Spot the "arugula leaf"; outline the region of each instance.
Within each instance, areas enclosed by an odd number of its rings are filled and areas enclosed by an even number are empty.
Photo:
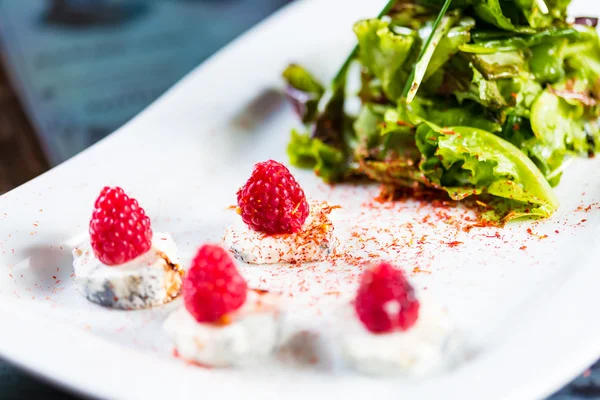
[[[453,199],[460,200],[472,195],[485,194],[501,198],[502,202],[494,202],[486,216],[492,220],[502,224],[512,219],[528,216],[533,217],[548,218],[558,207],[559,203],[550,186],[533,162],[512,144],[491,133],[471,127],[455,127],[443,129],[431,123],[425,123],[418,127],[416,134],[416,143],[423,156],[420,169],[431,182],[439,187],[443,187]]]
[[[307,123],[313,121],[317,111],[318,103],[325,90],[323,86],[307,71],[301,66],[294,64],[290,64],[283,73],[283,79],[287,82],[286,91],[286,96],[303,123]]]
[[[401,96],[406,73],[402,70],[405,63],[410,56],[417,37],[416,32],[411,30],[405,29],[404,33],[398,33],[390,29],[390,22],[379,19],[362,20],[353,27],[359,42],[359,57],[363,65],[376,77],[381,81],[383,90],[389,99],[396,100]]]

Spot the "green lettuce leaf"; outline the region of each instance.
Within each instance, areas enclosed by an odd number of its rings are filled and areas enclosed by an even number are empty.
[[[431,123],[426,123],[419,126],[416,132],[416,143],[423,156],[420,169],[435,186],[445,189],[453,199],[460,200],[472,195],[488,195],[497,198],[489,204],[491,209],[487,211],[485,216],[491,220],[502,224],[512,219],[524,217],[548,218],[558,207],[558,201],[547,181],[530,159],[512,144],[491,133],[476,128],[464,127],[441,128]]]
[[[414,127],[410,121],[409,111],[399,106],[399,110],[374,104],[366,104],[355,122],[354,126],[359,143],[355,151],[354,158],[359,165],[361,172],[365,173],[370,179],[392,186],[410,186],[417,182],[424,184],[428,182],[424,175],[418,166],[421,155],[415,144]]]
[[[466,99],[468,99],[479,103],[485,107],[496,110],[507,106],[506,100],[503,96],[496,80],[486,80],[478,70],[473,69],[473,77],[471,83],[465,91],[454,91],[455,96],[461,103]]]
[[[287,151],[291,164],[301,168],[310,168],[314,170],[316,175],[320,177],[327,182],[335,182],[341,180],[345,172],[345,167],[344,163],[345,159],[344,154],[341,150],[335,148],[324,143],[318,139],[312,139],[309,135],[300,133],[293,129],[291,136],[291,140],[288,146]]]
[[[510,18],[506,16],[502,7],[502,4],[500,0],[480,0],[475,3],[474,9],[477,16],[484,21],[496,26],[504,30],[517,32],[518,30],[515,26]],[[507,3],[506,9],[510,7]]]
[[[386,110],[386,107],[375,104],[365,104],[362,108],[356,120],[353,125],[355,134],[360,146],[371,149],[379,145],[381,140],[381,131],[383,128],[384,115]]]
[[[500,136],[514,145],[530,158],[553,187],[559,184],[564,169],[567,164],[568,157],[566,149],[562,146],[555,148],[550,144],[546,143],[535,136],[532,130],[530,122],[528,118],[514,115],[510,115],[507,119]]]
[[[406,102],[409,103],[413,100],[429,68],[430,63],[437,49],[452,27],[458,20],[460,16],[460,10],[453,10],[442,18],[439,25],[436,30],[432,33],[433,23],[429,24],[425,24],[419,32],[421,38],[426,47],[422,49],[421,57],[413,68],[413,73],[409,76],[414,78],[406,84],[408,85],[404,90],[409,89],[406,98]],[[432,35],[429,41],[426,40]]]
[[[576,97],[565,99],[556,94],[562,92],[549,88],[540,95],[532,106],[531,115],[531,121],[532,129],[536,137],[555,149],[564,149],[582,155],[594,153],[600,141],[597,116],[589,115],[585,105],[579,102]],[[579,93],[576,91],[570,91],[566,93]]]
[[[435,8],[441,8],[446,0],[417,0],[417,3],[421,4],[428,7]],[[453,0],[450,7],[453,8],[463,8],[473,4],[479,2],[479,0]]]
[[[408,73],[402,69],[410,56],[415,42],[418,38],[416,32],[405,28],[400,32],[392,30],[388,21],[378,19],[362,20],[354,25],[354,31],[359,41],[359,57],[362,63],[374,76],[380,80],[384,92],[389,99],[394,100],[400,98]]]
[[[565,78],[564,59],[564,50],[567,43],[567,39],[558,39],[541,44],[536,46],[531,49],[532,53],[529,63],[530,69],[537,80],[541,83],[553,83]]]
[[[527,48],[527,41],[520,37],[516,36],[507,39],[499,40],[478,41],[474,43],[465,44],[460,46],[460,50],[465,53],[482,54],[493,54],[499,52],[513,51],[520,50]]]
[[[552,28],[541,31],[534,34],[525,34],[497,31],[473,31],[473,43],[469,43],[461,46],[460,50],[467,53],[484,54],[490,54],[498,52],[521,50],[559,39],[566,39],[573,42],[585,40],[584,37],[590,35],[582,28]]]
[[[465,58],[456,56],[445,66],[442,83],[436,88],[436,93],[440,95],[454,95],[461,105],[465,100],[472,100],[491,110],[498,110],[504,108],[509,104],[510,100],[504,97],[500,86],[501,80],[486,80],[482,74]]]
[[[441,105],[438,103],[430,101],[419,104],[419,108],[413,107],[415,113],[419,115],[423,119],[441,127],[462,126],[467,126],[482,129],[491,132],[499,132],[503,129],[499,122],[492,117],[487,115],[487,110],[477,103],[471,102],[466,102],[461,105]]]
[[[481,73],[486,80],[492,80],[516,77],[523,73],[525,70],[526,63],[524,55],[520,49],[515,51],[498,52],[490,54],[473,54],[468,56],[468,58],[476,69]]]
[[[582,38],[580,41],[569,43],[564,50],[563,54],[567,62],[568,67],[572,70],[582,75],[592,83],[596,82],[600,77],[600,41],[596,29],[589,27],[579,27]]]
[[[528,23],[533,28],[545,28],[551,26],[556,19],[563,20],[566,18],[566,11],[571,0],[516,0],[515,3],[520,8]]]
[[[504,80],[500,86],[504,98],[510,98],[513,100],[512,107],[510,114],[528,118],[530,117],[530,111],[533,103],[541,93],[543,89],[542,86],[528,75],[522,75],[517,78],[514,78],[510,80]]]
[[[434,52],[422,81],[427,81],[456,54],[461,46],[469,42],[471,39],[470,31],[475,27],[475,21],[469,17],[465,17],[460,20],[457,25],[450,30],[447,35],[442,38]]]

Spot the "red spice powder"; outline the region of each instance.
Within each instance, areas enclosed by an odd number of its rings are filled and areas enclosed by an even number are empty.
[[[416,274],[419,273],[431,274],[431,271],[422,269],[418,266],[414,268],[413,268],[412,272]]]
[[[203,364],[202,364],[196,361],[188,360],[183,358],[180,354],[176,348],[174,348],[172,353],[173,357],[183,360],[188,365],[202,368],[207,369],[211,369],[213,368],[207,365]]]

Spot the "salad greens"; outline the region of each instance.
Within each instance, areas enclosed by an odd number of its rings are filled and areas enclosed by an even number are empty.
[[[524,217],[543,218],[550,217],[559,205],[551,187],[558,185],[567,162],[576,156],[593,157],[600,147],[600,40],[595,28],[597,18],[577,18],[573,24],[565,16],[570,0],[391,0],[377,18],[356,22],[354,29],[358,44],[329,86],[325,86],[299,65],[290,65],[283,74],[287,85],[286,93],[307,130],[293,130],[288,152],[292,165],[314,169],[318,176],[330,183],[365,178],[383,183],[387,189],[421,187],[440,191],[456,201],[475,196],[485,207],[482,218],[501,225],[512,219]]]

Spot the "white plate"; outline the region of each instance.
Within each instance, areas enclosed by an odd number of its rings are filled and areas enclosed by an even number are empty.
[[[164,318],[179,302],[160,309],[128,313],[104,309],[89,303],[73,289],[70,248],[86,230],[93,202],[103,185],[120,185],[139,200],[152,218],[155,231],[171,231],[186,261],[202,241],[217,241],[234,215],[224,209],[235,201],[235,193],[257,161],[273,158],[286,161],[285,149],[290,127],[298,123],[275,89],[281,88],[280,73],[289,61],[302,62],[324,78],[332,74],[353,43],[351,25],[357,19],[376,14],[384,1],[339,1],[305,0],[284,9],[197,69],[142,114],[106,140],[41,177],[0,198],[0,354],[35,373],[79,391],[99,397],[130,399],[160,399],[199,396],[281,398],[448,398],[482,399],[542,397],[559,388],[600,355],[600,319],[595,317],[600,270],[597,265],[600,218],[600,161],[580,160],[573,164],[556,190],[563,205],[551,221],[513,224],[503,230],[475,229],[466,234],[451,224],[421,222],[434,209],[409,202],[387,210],[365,207],[377,188],[343,187],[331,190],[306,171],[296,173],[311,196],[342,203],[338,219],[354,220],[355,228],[368,227],[384,246],[393,238],[382,230],[388,228],[407,245],[379,253],[407,269],[416,285],[434,295],[450,312],[473,350],[470,359],[456,369],[422,380],[375,379],[326,368],[260,368],[256,371],[208,370],[188,366],[171,356],[171,346],[159,329]],[[299,303],[306,302],[305,315],[319,314],[318,297],[326,304],[336,291],[351,295],[358,269],[339,265],[331,273],[319,267],[287,268],[273,279],[274,269],[244,269],[252,283],[292,292]],[[582,1],[576,4],[587,14],[600,15],[600,5]],[[413,222],[414,231],[407,230],[407,222]]]

